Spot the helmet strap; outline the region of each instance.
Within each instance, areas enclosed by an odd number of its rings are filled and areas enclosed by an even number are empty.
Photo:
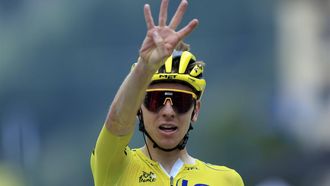
[[[148,146],[145,140],[145,136],[147,136],[153,143],[153,148],[157,148],[161,150],[166,152],[170,152],[176,150],[176,149],[183,150],[185,147],[189,138],[189,131],[193,129],[191,122],[188,130],[183,138],[178,145],[172,148],[168,149],[164,148],[159,146],[155,141],[149,134],[146,130],[145,127],[143,119],[142,111],[141,110],[138,112],[139,124],[139,130],[145,135],[143,135],[145,143],[147,147],[148,153],[150,158],[152,159],[151,155],[150,154]],[[194,113],[194,111],[192,115],[191,119],[193,117]]]

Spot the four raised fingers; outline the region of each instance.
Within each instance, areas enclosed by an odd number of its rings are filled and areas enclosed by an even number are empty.
[[[178,8],[169,25],[169,29],[175,30],[176,28],[180,23],[186,10],[188,4],[187,0],[182,0]],[[164,27],[166,26],[167,16],[167,12],[168,8],[169,0],[162,0],[160,8],[159,19],[159,27]],[[186,36],[193,31],[198,24],[198,20],[196,19],[191,20],[186,26],[177,32],[177,34],[180,40],[184,38]],[[147,3],[144,7],[144,15],[148,30],[150,30],[156,27],[151,13],[150,7]],[[156,41],[158,37],[153,36]]]

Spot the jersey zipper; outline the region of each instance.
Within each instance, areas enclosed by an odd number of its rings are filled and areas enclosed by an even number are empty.
[[[173,186],[173,182],[174,180],[172,175],[170,178],[170,186]]]

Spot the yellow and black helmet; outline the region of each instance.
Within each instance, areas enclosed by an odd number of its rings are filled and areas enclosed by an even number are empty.
[[[194,90],[197,95],[198,99],[200,99],[204,91],[206,86],[206,82],[203,77],[204,63],[202,62],[196,62],[196,58],[193,54],[188,51],[177,51],[175,49],[171,56],[167,58],[164,65],[160,67],[158,71],[154,74],[152,78],[151,83],[152,84],[159,82],[177,82],[185,84],[189,86]]]

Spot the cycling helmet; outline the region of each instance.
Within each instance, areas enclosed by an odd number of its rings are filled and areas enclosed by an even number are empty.
[[[180,51],[174,50],[171,56],[167,58],[164,65],[160,67],[158,71],[154,74],[152,78],[151,83],[152,84],[159,82],[177,82],[185,84],[189,86],[194,90],[197,95],[198,99],[200,99],[205,89],[206,83],[205,79],[203,77],[204,63],[200,62],[196,62],[196,58],[193,54],[188,51]]]

